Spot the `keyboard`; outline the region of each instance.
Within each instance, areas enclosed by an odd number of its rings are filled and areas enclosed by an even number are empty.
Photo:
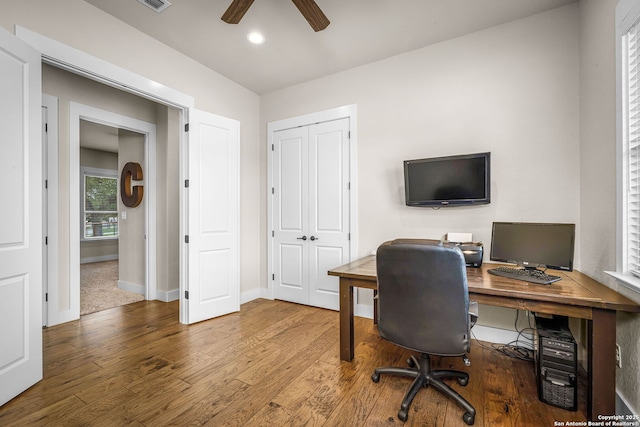
[[[561,280],[561,277],[547,274],[539,270],[531,269],[526,269],[506,267],[498,267],[493,269],[489,269],[488,273],[508,278],[520,280],[540,284],[549,284]]]

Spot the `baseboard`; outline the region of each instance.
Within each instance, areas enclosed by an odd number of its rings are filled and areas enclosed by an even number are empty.
[[[354,315],[360,317],[368,318],[369,319],[373,319],[373,305],[360,304],[356,304],[354,308]]]
[[[620,392],[617,388],[616,390],[615,413],[617,415],[628,415],[636,417],[632,419],[637,420],[637,413],[631,406],[627,400]]]
[[[179,299],[180,292],[179,289],[173,289],[175,290],[165,291],[156,290],[156,300],[158,300],[164,302],[169,302],[174,301]]]
[[[114,260],[118,260],[119,258],[118,254],[113,254],[109,255],[106,255],[94,257],[90,257],[82,258],[80,260],[80,264],[84,264],[98,262],[110,261]]]
[[[507,344],[515,341],[518,339],[526,343],[531,343],[533,338],[531,334],[521,334],[513,330],[507,330],[493,327],[478,325],[476,324],[472,330],[472,337],[478,340],[488,342],[500,344]]]
[[[257,289],[259,288],[253,290],[245,292],[242,292],[240,296],[240,304],[243,304],[254,300],[260,298],[266,298],[261,295],[262,294],[261,289]]]
[[[135,284],[127,282],[120,280],[118,280],[118,288],[124,290],[142,295],[145,295],[145,286],[143,285]]]

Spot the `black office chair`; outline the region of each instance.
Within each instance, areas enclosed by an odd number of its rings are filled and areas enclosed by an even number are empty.
[[[470,329],[478,313],[470,314],[465,261],[461,251],[458,247],[410,240],[398,240],[382,244],[377,250],[378,302],[378,329],[381,337],[395,344],[420,353],[420,360],[413,356],[408,360],[409,367],[388,367],[375,369],[372,379],[375,383],[379,382],[381,374],[399,375],[415,378],[411,387],[406,393],[398,413],[398,419],[407,421],[409,407],[420,388],[431,386],[454,400],[464,409],[463,419],[469,426],[474,424],[476,411],[462,396],[441,380],[445,378],[456,378],[459,384],[466,387],[470,376],[462,371],[444,370],[430,370],[430,355],[447,356],[461,356],[469,364],[466,354],[470,349]]]

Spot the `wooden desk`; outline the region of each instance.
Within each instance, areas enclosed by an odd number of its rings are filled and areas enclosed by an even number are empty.
[[[498,306],[549,314],[555,314],[578,318],[587,319],[588,347],[588,369],[587,415],[589,419],[594,419],[599,415],[615,415],[615,371],[616,311],[640,312],[640,305],[632,301],[600,283],[577,271],[569,272],[552,272],[564,278],[550,285],[539,285],[492,275],[486,271],[496,264],[485,264],[480,268],[467,268],[469,296],[482,304]],[[346,361],[350,361],[354,358],[353,295],[353,287],[377,289],[375,257],[371,255],[331,270],[327,274],[340,277],[340,359]]]

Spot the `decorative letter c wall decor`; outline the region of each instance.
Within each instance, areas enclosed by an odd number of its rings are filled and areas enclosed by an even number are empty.
[[[143,180],[143,174],[141,164],[133,162],[127,162],[123,168],[121,175],[121,183],[120,187],[121,191],[121,198],[124,205],[128,207],[137,207],[142,201],[144,191],[142,185],[131,186],[131,180],[138,181]]]

